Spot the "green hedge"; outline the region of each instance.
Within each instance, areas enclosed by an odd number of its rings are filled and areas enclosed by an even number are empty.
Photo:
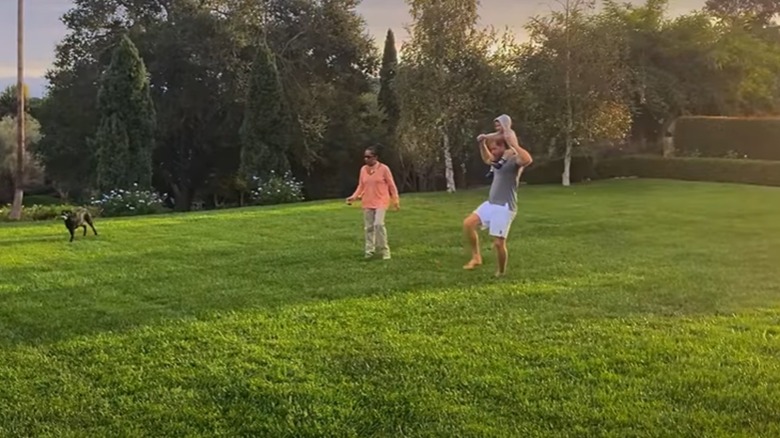
[[[684,157],[664,158],[659,156],[641,155],[633,155],[595,161],[585,157],[577,157],[572,160],[571,175],[572,183],[592,180],[622,177],[634,177],[751,184],[773,186],[780,186],[780,161],[739,159]],[[536,162],[523,173],[522,180],[530,184],[560,184],[563,165],[562,159],[540,163]]]
[[[698,158],[679,157],[673,158],[666,158],[655,156],[631,156],[600,161],[595,168],[599,178],[630,177],[672,179],[694,181],[704,181],[751,184],[771,186],[780,186],[780,161],[748,160],[742,159]]]
[[[74,210],[80,207],[69,205],[32,205],[32,206],[23,206],[21,221],[45,221],[58,219],[62,211],[67,210]],[[11,207],[9,205],[3,206],[0,205],[0,222],[10,221],[9,216]],[[101,215],[101,209],[90,206],[86,207],[95,218]]]
[[[532,165],[523,171],[521,181],[528,184],[560,184],[562,179],[563,165],[563,159],[545,160],[547,159],[536,159]],[[582,156],[572,157],[571,174],[570,178],[573,183],[596,179],[597,175],[595,168],[593,158]],[[474,160],[468,164],[466,184],[470,187],[489,185],[492,179],[485,177],[489,170],[489,166],[480,161]]]
[[[45,205],[62,205],[62,199],[49,195],[28,195],[26,192],[23,198],[23,202],[24,206]]]
[[[561,183],[563,170],[563,159],[545,161],[535,161],[531,166],[524,170],[521,180],[529,184],[544,184]],[[599,176],[598,175],[594,165],[594,161],[590,157],[578,156],[572,158],[570,173],[570,179],[572,183],[595,179]]]
[[[681,117],[676,123],[674,138],[674,146],[678,153],[686,156],[697,155],[704,157],[721,157],[744,158],[760,160],[780,160],[780,118],[740,118],[695,116],[697,117]]]

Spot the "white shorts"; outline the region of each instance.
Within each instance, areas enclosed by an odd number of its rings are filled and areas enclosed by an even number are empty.
[[[508,236],[509,230],[517,212],[509,210],[508,205],[500,205],[492,204],[486,201],[477,208],[474,213],[478,215],[482,225],[482,229],[489,229],[490,236],[494,237],[505,238]]]

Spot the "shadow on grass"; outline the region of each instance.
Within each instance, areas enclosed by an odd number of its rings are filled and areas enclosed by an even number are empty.
[[[520,261],[526,269],[511,272],[508,278],[494,280],[489,262],[478,272],[465,272],[461,268],[461,253],[439,249],[414,250],[415,257],[404,257],[404,247],[397,249],[392,261],[373,260],[366,263],[349,244],[323,252],[302,252],[298,249],[267,251],[238,250],[233,245],[205,250],[193,257],[191,248],[155,249],[144,254],[104,256],[87,265],[69,259],[57,260],[46,266],[22,266],[5,269],[3,277],[13,282],[0,280],[0,345],[43,344],[94,333],[132,330],[137,327],[186,318],[210,318],[213,314],[263,308],[273,310],[302,303],[399,294],[422,290],[442,292],[469,290],[517,291],[524,297],[522,303],[508,303],[539,311],[539,318],[621,317],[632,313],[689,314],[716,311],[717,305],[710,295],[712,290],[695,288],[706,282],[706,276],[683,277],[676,271],[655,270],[653,275],[620,267],[610,270],[571,268],[568,276],[560,276],[560,269],[545,267],[530,268],[526,260]]]
[[[36,436],[47,430],[112,436],[141,431],[159,435],[285,436],[392,435],[402,429],[406,435],[464,436],[478,426],[485,436],[508,436],[509,431],[576,431],[594,436],[606,430],[622,436],[638,430],[665,430],[678,436],[699,436],[704,431],[758,432],[769,427],[779,402],[769,390],[779,378],[775,367],[756,367],[748,357],[770,364],[778,349],[769,347],[754,334],[776,318],[772,316],[691,320],[636,315],[619,319],[549,321],[539,317],[560,307],[554,300],[581,291],[530,282],[511,284],[511,291],[497,283],[475,290],[430,289],[379,299],[365,298],[258,311],[240,310],[211,321],[175,321],[135,331],[64,342],[32,352],[28,349],[13,350],[0,359],[0,369],[7,362],[10,377],[0,392],[11,408],[4,424],[16,436]],[[746,324],[751,331],[730,329],[735,322]],[[638,285],[627,279],[611,284]]]
[[[14,246],[28,245],[32,243],[55,242],[68,242],[70,236],[67,230],[63,226],[62,231],[59,235],[50,234],[52,235],[32,236],[28,236],[16,238],[4,239],[0,239],[0,248],[7,250]],[[81,237],[81,233],[80,231],[77,237]]]
[[[580,199],[583,209],[547,199],[546,193],[574,197],[573,193],[540,188],[529,192],[532,206],[513,229],[509,277],[498,282],[492,277],[494,258],[486,255],[485,265],[480,272],[463,272],[465,256],[459,221],[481,198],[471,194],[417,196],[410,203],[419,209],[413,214],[399,213],[388,218],[393,260],[365,263],[360,256],[360,210],[325,203],[293,208],[260,209],[223,213],[218,217],[235,217],[229,221],[204,220],[213,213],[114,220],[97,239],[90,236],[74,244],[34,245],[8,254],[7,263],[0,268],[0,345],[41,344],[93,333],[128,330],[180,318],[206,318],[216,313],[262,308],[274,309],[299,303],[432,290],[449,291],[523,286],[523,307],[540,310],[538,318],[569,319],[592,317],[620,318],[632,314],[690,315],[779,302],[780,287],[771,274],[778,257],[758,253],[759,245],[772,244],[778,238],[758,232],[736,239],[712,239],[721,229],[702,226],[711,222],[725,229],[731,223],[709,220],[708,209],[723,208],[722,199],[690,214],[698,221],[681,227],[678,219],[659,222],[652,214],[663,199],[604,214],[605,201],[619,206],[628,201],[618,187],[606,186],[620,196],[601,199],[596,211],[592,198]],[[60,239],[61,230],[42,237],[49,229],[32,227],[21,241]],[[308,215],[308,211],[333,210],[333,215]],[[531,294],[525,287],[554,292]],[[667,217],[666,208],[656,215]],[[767,201],[757,203],[766,210]]]
[[[249,247],[239,251],[233,244],[204,250],[194,257],[191,248],[151,249],[144,254],[101,256],[86,264],[81,260],[70,258],[51,260],[46,266],[32,265],[4,268],[0,286],[0,344],[40,344],[103,331],[122,331],[167,320],[191,317],[207,317],[216,312],[227,312],[258,308],[272,309],[307,302],[382,295],[421,290],[450,290],[496,288],[528,288],[530,284],[545,290],[577,290],[578,285],[589,285],[588,289],[608,287],[611,280],[633,283],[639,279],[624,275],[614,277],[558,278],[550,271],[517,273],[499,281],[492,277],[492,266],[486,266],[479,272],[463,272],[461,251],[414,249],[414,257],[405,257],[403,245],[396,249],[392,260],[364,261],[349,242],[326,252],[302,252],[298,249],[254,250]]]

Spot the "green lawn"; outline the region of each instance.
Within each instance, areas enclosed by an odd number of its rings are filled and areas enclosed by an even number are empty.
[[[360,208],[333,201],[267,208],[97,221],[99,236],[80,237],[71,245],[62,223],[0,225],[0,436],[370,436],[765,437],[780,437],[780,189],[750,186],[631,180],[621,180],[572,187],[521,187],[519,214],[511,233],[508,277],[494,280],[494,255],[488,252],[481,270],[467,273],[460,268],[467,258],[460,227],[462,218],[484,198],[486,191],[405,196],[401,212],[387,214],[393,261],[363,261]]]

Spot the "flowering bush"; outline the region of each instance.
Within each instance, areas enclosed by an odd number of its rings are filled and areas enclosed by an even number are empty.
[[[738,152],[734,150],[729,150],[724,156],[725,158],[734,159],[746,159],[749,157],[745,154],[741,154]]]
[[[300,202],[304,200],[303,191],[303,184],[297,180],[288,172],[281,176],[272,171],[268,178],[262,179],[256,176],[252,177],[251,182],[250,197],[252,204],[265,205]]]
[[[40,205],[36,204],[31,206],[24,206],[22,210],[21,221],[40,221],[57,219],[61,215],[62,211],[69,210],[76,210],[78,207],[71,205]],[[9,217],[11,206],[7,205],[8,206],[0,206],[0,221],[9,221]],[[87,208],[94,217],[97,217],[101,214],[97,208],[91,206]]]
[[[90,204],[95,207],[100,208],[104,216],[117,216],[144,215],[161,213],[165,211],[164,199],[168,196],[164,194],[161,196],[156,193],[151,191],[138,189],[137,184],[130,190],[116,189],[104,194],[97,198],[92,198]]]

